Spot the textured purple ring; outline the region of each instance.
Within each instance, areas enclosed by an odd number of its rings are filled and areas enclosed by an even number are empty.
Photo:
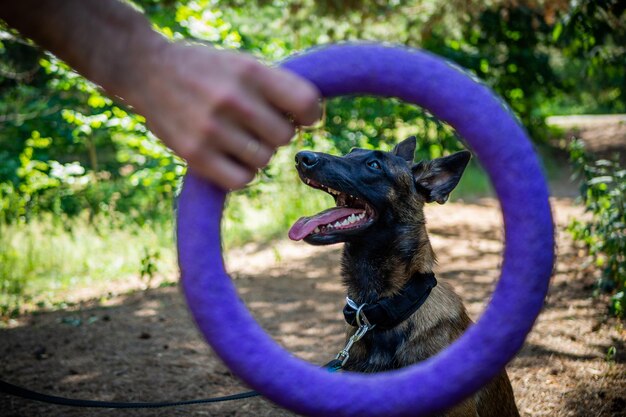
[[[455,404],[475,392],[499,372],[521,347],[543,304],[553,265],[554,247],[553,226],[546,184],[536,157],[524,130],[498,98],[488,88],[445,60],[418,50],[372,44],[341,44],[318,49],[289,59],[281,66],[315,83],[325,98],[355,93],[397,98],[423,107],[453,126],[467,142],[490,176],[503,210],[506,241],[501,276],[491,301],[478,322],[455,343],[436,356],[413,366],[395,371],[369,375],[353,373],[330,373],[291,355],[270,338],[249,313],[224,269],[221,251],[220,225],[225,193],[191,173],[186,178],[178,209],[178,247],[183,289],[196,323],[213,349],[235,374],[270,400],[297,413],[314,416],[422,416],[438,412]]]

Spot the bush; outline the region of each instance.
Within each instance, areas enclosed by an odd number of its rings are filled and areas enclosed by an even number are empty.
[[[626,284],[626,212],[625,205],[626,183],[626,169],[622,168],[617,160],[611,161],[605,159],[595,160],[586,152],[582,141],[574,139],[569,146],[570,158],[577,173],[581,178],[580,197],[587,211],[593,215],[590,221],[573,220],[568,229],[574,238],[584,244],[597,267],[601,268],[602,275],[598,283],[599,290],[613,293],[610,304],[611,313],[619,317],[623,317],[626,304],[624,297],[624,291]]]

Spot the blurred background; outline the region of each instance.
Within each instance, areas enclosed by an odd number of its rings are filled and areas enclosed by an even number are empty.
[[[321,1],[136,0],[131,3],[146,14],[160,33],[173,40],[184,39],[250,53],[270,65],[309,47],[350,40],[376,40],[426,49],[465,67],[499,93],[528,130],[540,154],[554,195],[577,199],[589,213],[567,226],[580,249],[580,267],[593,268],[597,283],[588,291],[609,293],[607,309],[614,315],[623,315],[623,289],[626,272],[626,248],[624,202],[626,174],[623,167],[626,138],[626,3],[617,1],[564,0],[544,1],[325,0]],[[68,292],[138,278],[143,286],[170,285],[177,280],[173,230],[175,200],[186,167],[147,130],[144,119],[103,95],[96,87],[69,69],[65,64],[0,23],[0,316],[4,323],[28,311],[68,307]],[[398,141],[410,135],[418,136],[418,158],[435,158],[463,148],[454,131],[424,110],[390,99],[346,97],[325,102],[325,119],[315,127],[300,131],[291,144],[280,151],[249,188],[230,195],[223,225],[225,246],[230,249],[251,241],[264,242],[283,236],[293,220],[331,205],[329,196],[306,189],[298,180],[292,163],[294,153],[305,148],[340,154],[354,147],[389,149]],[[475,159],[452,198],[469,203],[493,195],[488,180]]]

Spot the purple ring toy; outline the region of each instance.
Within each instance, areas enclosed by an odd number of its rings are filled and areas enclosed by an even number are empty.
[[[235,374],[270,400],[297,413],[314,416],[424,416],[444,410],[475,392],[499,372],[521,347],[542,306],[552,269],[554,252],[553,226],[547,188],[539,164],[524,130],[493,92],[445,60],[418,50],[372,44],[343,44],[318,49],[289,59],[281,66],[312,81],[326,98],[348,94],[366,94],[398,98],[423,107],[450,124],[464,137],[490,176],[503,210],[506,242],[501,277],[489,305],[478,322],[455,343],[433,358],[410,367],[391,372],[369,375],[350,373],[333,374],[292,356],[269,337],[249,313],[224,269],[221,251],[220,224],[225,192],[191,173],[186,178],[178,209],[178,247],[183,289],[196,323],[214,350]]]

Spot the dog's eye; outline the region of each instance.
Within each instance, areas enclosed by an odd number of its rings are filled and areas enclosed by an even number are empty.
[[[371,168],[378,170],[382,169],[381,168],[381,166],[379,162],[375,160],[374,160],[367,162],[367,165]]]

